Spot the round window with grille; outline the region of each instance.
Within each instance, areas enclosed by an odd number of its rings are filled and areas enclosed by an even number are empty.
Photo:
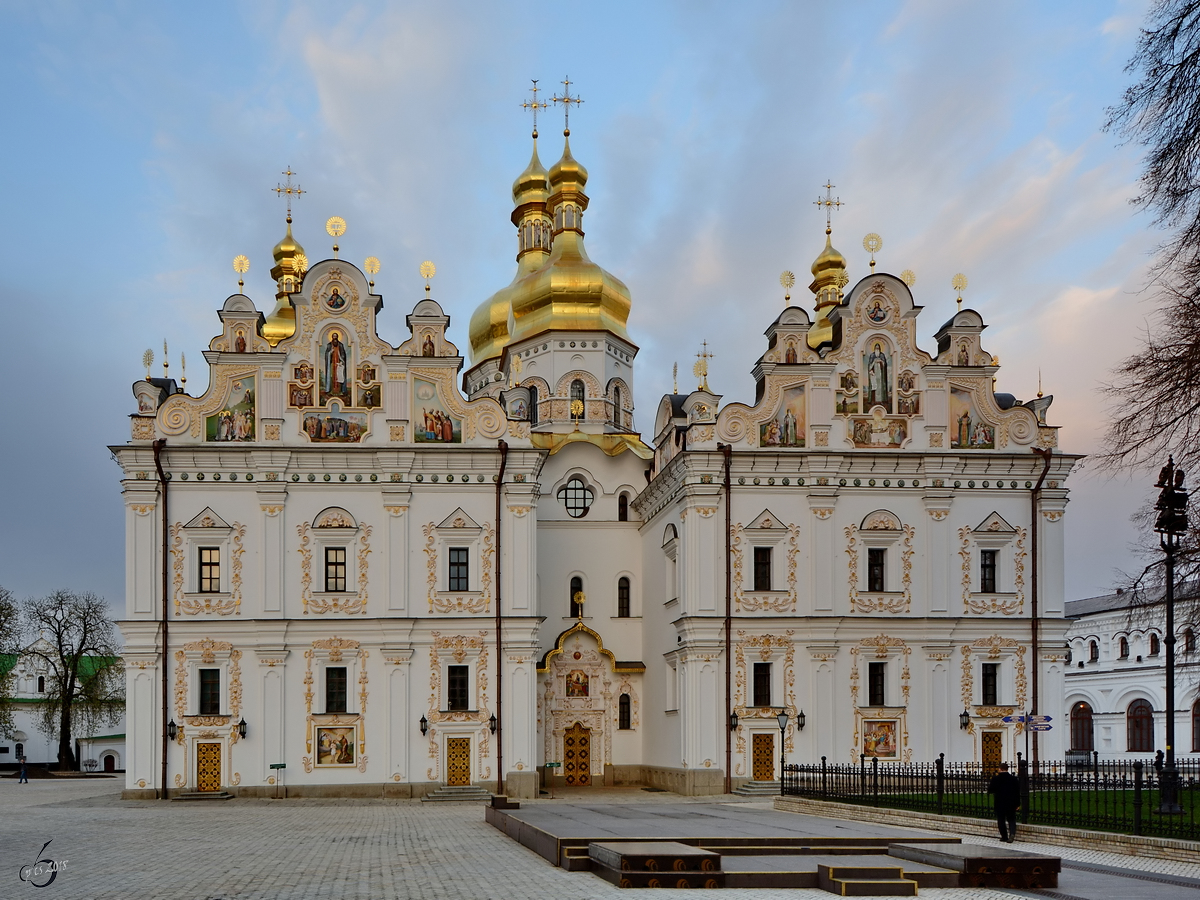
[[[559,500],[565,507],[569,515],[575,518],[585,517],[594,499],[594,494],[585,484],[582,479],[573,476],[564,486],[559,489],[557,496]]]

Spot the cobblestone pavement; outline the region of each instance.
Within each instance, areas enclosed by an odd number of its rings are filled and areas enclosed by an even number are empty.
[[[216,803],[175,803],[119,800],[119,782],[108,780],[37,780],[25,785],[0,778],[0,898],[35,897],[40,900],[334,900],[402,898],[580,898],[630,898],[646,892],[621,890],[592,875],[560,870],[484,823],[481,804],[432,804],[403,800],[236,800]],[[1140,897],[1142,888],[1158,900],[1179,896],[1200,897],[1198,890],[1089,872],[1086,894],[1072,893],[1065,885],[1056,893],[950,889],[922,892],[939,900],[1014,897]],[[1200,864],[1169,862],[1027,844],[1084,864],[1200,878]],[[52,885],[35,891],[19,880],[20,867],[35,861],[44,842],[52,841],[42,856],[66,862]],[[562,799],[610,803],[687,802],[688,798],[633,790],[605,790]],[[707,900],[738,898],[828,898],[819,890],[791,890],[691,891],[686,896]],[[746,807],[770,809],[770,803],[751,802]],[[710,804],[719,798],[690,798]]]

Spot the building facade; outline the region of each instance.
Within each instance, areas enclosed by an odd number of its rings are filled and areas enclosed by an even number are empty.
[[[128,792],[141,797],[162,786],[162,735],[169,730],[166,788],[272,793],[283,776],[291,793],[419,796],[442,784],[503,785],[511,796],[534,796],[546,772],[566,784],[643,783],[699,794],[777,776],[780,759],[897,760],[1009,758],[1025,745],[1021,726],[1002,719],[1041,700],[1041,712],[1058,713],[1064,668],[1063,533],[1071,455],[1031,453],[1058,445],[1043,397],[1023,405],[993,389],[997,361],[981,347],[982,317],[962,308],[938,331],[933,355],[917,347],[915,302],[905,280],[874,271],[846,293],[846,263],[829,239],[813,266],[814,317],[791,305],[768,326],[766,352],[753,364],[756,404],[725,404],[707,386],[661,399],[650,445],[641,439],[632,408],[636,347],[627,331],[631,292],[585,253],[586,172],[568,147],[549,171],[533,156],[513,187],[517,273],[470,316],[470,365],[447,339],[448,313],[426,293],[406,319],[412,336],[392,347],[375,332],[382,301],[368,275],[343,258],[310,264],[290,230],[274,250],[275,308],[266,316],[242,293],[226,299],[208,353],[209,389],[193,398],[164,376],[136,382],[130,441],[112,448],[122,466],[127,535]],[[1034,550],[1040,552],[1040,649],[1031,649]],[[1045,475],[1034,521],[1030,492]],[[1049,732],[1045,752],[1059,752],[1059,733]]]
[[[1069,658],[1065,681],[1070,741],[1068,746],[1073,755],[1097,755],[1100,760],[1145,759],[1166,748],[1166,677],[1165,614],[1161,602],[1132,606],[1130,594],[1121,591],[1111,594],[1067,602]],[[1175,712],[1176,757],[1200,753],[1200,686],[1196,682],[1197,636],[1194,627],[1183,622],[1176,627],[1176,707]]]

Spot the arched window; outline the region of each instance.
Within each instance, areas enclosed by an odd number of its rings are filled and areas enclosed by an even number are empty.
[[[1157,656],[1160,652],[1160,640],[1157,634],[1151,632],[1149,640],[1149,656]]]
[[[622,394],[619,385],[614,387],[613,412],[613,423],[620,428],[622,421]]]
[[[45,693],[45,676],[39,675],[37,679],[37,693]]]
[[[631,699],[629,694],[624,693],[619,696],[618,719],[618,726],[619,730],[631,730]]]
[[[583,590],[582,578],[576,576],[571,578],[570,583],[570,615],[573,617],[582,617],[582,612],[583,604],[577,601],[577,597],[582,594]]]
[[[1097,641],[1089,641],[1089,661],[1096,662],[1099,660],[1099,649]]]
[[[619,495],[618,502],[618,521],[629,521],[628,508],[628,496],[625,492]]]
[[[1192,708],[1192,752],[1200,752],[1200,700],[1197,701]]]
[[[1153,715],[1150,703],[1143,699],[1137,699],[1130,704],[1127,710],[1127,750],[1131,752],[1151,752],[1154,748],[1154,738]]]
[[[1094,751],[1094,737],[1092,709],[1088,703],[1081,701],[1073,705],[1070,714],[1071,749],[1077,751]]]
[[[19,761],[24,758],[24,745],[20,742],[16,742],[15,747],[16,759]]]
[[[630,617],[631,613],[630,606],[630,580],[626,577],[621,577],[618,582],[618,597],[617,616],[623,618]]]
[[[1119,640],[1119,655],[1121,659],[1127,659],[1129,656],[1129,644],[1127,638],[1121,637]]]
[[[536,386],[529,384],[529,394],[530,398],[529,411],[529,420],[532,425],[538,425],[538,392]]]
[[[1184,630],[1184,653],[1190,653],[1196,651],[1196,640],[1194,631],[1190,628]]]
[[[571,418],[580,419],[585,418],[586,409],[585,400],[585,390],[583,382],[577,379],[570,384],[570,414]],[[576,406],[576,401],[579,401],[580,406]]]

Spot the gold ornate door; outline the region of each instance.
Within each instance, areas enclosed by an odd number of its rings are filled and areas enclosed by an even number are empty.
[[[577,722],[564,733],[563,767],[565,784],[569,786],[591,786],[590,762],[590,729],[583,727],[581,723]]]
[[[982,760],[984,772],[990,774],[998,771],[999,766],[1003,759],[1002,750],[1003,733],[996,731],[991,732],[982,732],[981,739]]]
[[[754,781],[773,781],[775,776],[774,767],[775,756],[774,747],[774,735],[770,733],[755,733],[752,737],[752,776]]]
[[[471,784],[471,766],[470,762],[471,746],[471,739],[467,737],[449,737],[446,741],[447,765],[447,784],[451,786],[464,786]]]
[[[202,792],[219,791],[221,787],[221,745],[217,743],[199,743],[197,747],[197,790]]]

